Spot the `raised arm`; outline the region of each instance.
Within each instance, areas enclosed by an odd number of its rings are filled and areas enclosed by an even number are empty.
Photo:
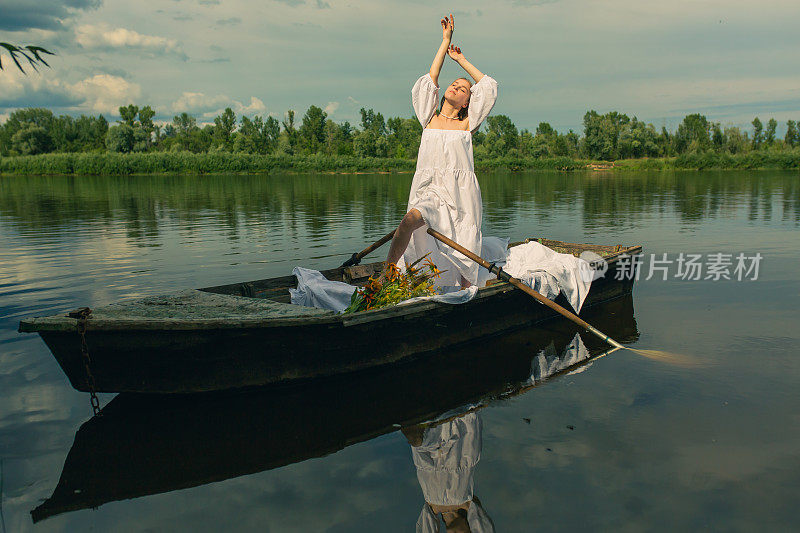
[[[448,55],[460,65],[471,76],[475,79],[475,83],[470,87],[470,98],[468,108],[468,118],[469,130],[473,132],[477,130],[483,121],[488,115],[493,107],[497,98],[498,92],[498,85],[496,80],[490,76],[482,73],[464,57],[459,47],[451,45],[448,50]]]
[[[462,53],[460,48],[454,45],[450,45],[447,50],[448,55],[460,65],[475,81],[477,83],[483,78],[484,74],[468,61]]]
[[[451,42],[454,29],[454,22],[452,12],[449,19],[446,17],[440,20],[441,23],[443,34],[442,42],[435,56],[430,69],[430,75],[435,84],[438,86],[438,77],[441,71],[443,64],[445,55]]]

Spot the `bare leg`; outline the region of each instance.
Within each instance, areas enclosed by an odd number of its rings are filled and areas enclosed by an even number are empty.
[[[387,264],[392,263],[396,264],[405,251],[411,238],[413,231],[421,227],[425,224],[420,212],[413,207],[404,217],[398,227],[394,235],[386,261]]]

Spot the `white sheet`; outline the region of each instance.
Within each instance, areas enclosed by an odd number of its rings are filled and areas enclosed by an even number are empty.
[[[509,274],[521,280],[548,298],[553,299],[562,291],[575,312],[579,312],[588,293],[592,282],[592,270],[588,262],[572,255],[559,253],[537,242],[533,241],[511,248],[503,269]]]
[[[340,313],[349,306],[355,287],[346,283],[327,280],[319,271],[296,266],[291,273],[299,279],[297,289],[289,289],[292,304],[333,310]]]

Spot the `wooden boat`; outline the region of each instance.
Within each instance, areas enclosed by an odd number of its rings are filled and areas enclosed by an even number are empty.
[[[296,288],[297,279],[293,275],[186,291],[175,294],[126,301],[94,309],[85,321],[63,314],[26,319],[20,322],[19,332],[39,332],[76,390],[90,392],[87,363],[97,392],[193,393],[234,389],[352,372],[422,356],[444,348],[557,317],[554,312],[508,284],[500,281],[479,289],[476,296],[466,304],[455,305],[426,301],[344,315],[331,311],[290,304],[289,288]],[[605,257],[610,267],[605,276],[594,281],[581,311],[631,292],[634,280],[614,275],[621,255],[641,253],[641,246],[602,246],[535,239],[557,251],[578,254],[588,249]],[[326,278],[358,285],[383,268],[383,262],[337,268],[321,272]],[[88,361],[83,352],[79,327],[84,327]],[[556,301],[569,308],[569,304],[562,294]]]
[[[54,492],[31,513],[35,522],[66,512],[97,507],[105,503],[173,491],[252,474],[330,454],[357,443],[412,426],[463,414],[525,393],[547,381],[591,363],[609,347],[590,334],[581,335],[587,352],[570,352],[570,345],[579,328],[567,320],[554,321],[547,327],[522,328],[508,334],[441,351],[439,355],[310,382],[261,388],[253,391],[195,395],[120,394],[78,430]],[[631,294],[586,311],[585,318],[622,342],[634,342],[638,337]],[[502,364],[498,364],[497,353],[503,353]]]

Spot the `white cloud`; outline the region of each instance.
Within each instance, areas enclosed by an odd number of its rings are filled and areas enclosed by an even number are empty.
[[[33,73],[26,76],[14,69],[8,68],[0,77],[0,108],[33,107],[62,107],[74,105],[80,103],[70,92],[69,85],[56,78]]]
[[[141,97],[141,89],[139,85],[128,81],[121,77],[108,74],[97,74],[73,85],[72,90],[75,95],[83,97],[90,108],[96,112],[118,115],[118,107],[132,103]]]
[[[69,83],[51,75],[24,75],[10,70],[7,74],[0,76],[0,109],[27,107],[39,107],[96,113],[118,114],[118,107],[134,102],[141,97],[141,87],[118,76],[107,74],[96,74],[75,83]]]
[[[338,108],[340,104],[338,103],[340,102],[332,102],[334,101],[330,102],[325,106],[324,110],[327,114],[331,114],[335,112]]]
[[[177,40],[153,35],[142,34],[122,27],[113,28],[104,24],[96,25],[87,24],[75,27],[75,41],[84,48],[89,49],[134,49],[157,53],[173,53],[181,56],[185,56]]]
[[[263,101],[255,97],[251,96],[250,103],[249,105],[241,107],[239,111],[240,114],[263,114],[266,110],[266,106]],[[241,105],[237,102],[234,103]]]
[[[225,107],[230,107],[238,115],[242,114],[247,115],[264,114],[266,111],[266,106],[263,101],[254,96],[250,96],[250,102],[246,105],[225,95],[220,94],[213,96],[198,92],[185,92],[170,106],[175,113],[180,113],[185,112],[191,114],[199,114],[201,117],[210,118],[221,114]]]
[[[208,96],[203,93],[195,92],[184,92],[172,105],[173,111],[177,113],[185,112],[190,113],[206,112],[211,109],[215,109],[221,105],[226,103],[231,100],[224,95]]]

